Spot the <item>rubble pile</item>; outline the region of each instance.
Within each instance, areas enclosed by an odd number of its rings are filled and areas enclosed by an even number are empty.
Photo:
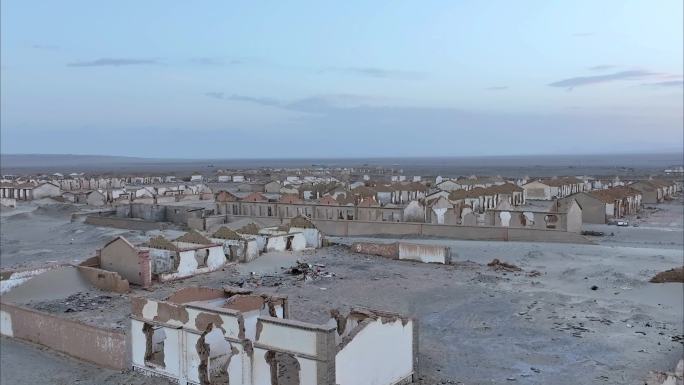
[[[108,305],[113,298],[113,295],[102,295],[96,292],[80,292],[69,296],[63,300],[53,301],[45,301],[33,303],[30,306],[38,310],[54,313],[67,313],[98,310],[103,311],[109,307]]]
[[[512,272],[517,271],[521,271],[523,270],[519,267],[515,265],[500,261],[500,260],[495,258],[489,263],[486,265],[488,266],[495,270],[500,271],[505,271]]]
[[[325,265],[321,264],[315,264],[313,265],[305,262],[297,261],[295,265],[286,270],[286,273],[292,275],[299,277],[300,280],[308,281],[313,280],[317,280],[321,278],[331,278],[335,276],[335,274],[324,271]]]

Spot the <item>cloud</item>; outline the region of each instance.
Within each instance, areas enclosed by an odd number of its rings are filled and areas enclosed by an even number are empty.
[[[214,99],[232,101],[247,102],[267,106],[283,107],[283,103],[276,99],[261,97],[253,97],[241,95],[227,95],[222,92],[206,92],[205,95]]]
[[[592,76],[582,76],[565,79],[548,84],[550,86],[571,89],[577,87],[603,83],[624,80],[629,80],[642,79],[658,75],[659,74],[641,70],[631,70],[629,71],[622,71],[609,74]]]
[[[317,95],[290,101],[286,101],[265,97],[255,97],[235,94],[227,95],[222,92],[208,92],[204,95],[216,99],[229,101],[246,102],[271,107],[275,107],[291,111],[318,114],[326,114],[341,110],[345,110],[379,104],[377,103],[384,99],[370,97],[362,95],[344,94]]]
[[[228,59],[217,57],[197,57],[190,60],[193,64],[204,66],[222,66],[243,64],[245,62],[240,59]]]
[[[333,72],[346,74],[374,78],[386,78],[409,79],[414,79],[421,78],[424,74],[419,72],[389,69],[373,67],[332,67],[321,70],[321,72]]]
[[[507,86],[493,86],[485,88],[486,90],[495,91],[500,91],[509,89],[509,87]]]
[[[589,67],[586,69],[593,71],[601,71],[605,70],[614,69],[618,67],[619,66],[613,65],[598,65],[590,67]]]
[[[644,86],[663,87],[667,88],[669,87],[673,87],[684,88],[684,79],[679,79],[681,80],[673,80],[663,81],[651,83],[647,83],[641,84]]]
[[[117,67],[121,66],[144,65],[152,65],[159,64],[159,61],[156,59],[141,59],[119,58],[101,58],[96,60],[88,61],[76,62],[68,63],[67,66],[74,67],[95,67],[112,66]]]

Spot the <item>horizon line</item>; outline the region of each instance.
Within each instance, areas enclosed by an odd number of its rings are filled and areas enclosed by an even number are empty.
[[[530,156],[545,157],[582,156],[604,156],[627,155],[684,155],[684,151],[670,150],[665,151],[603,152],[567,153],[556,153],[552,154],[546,153],[512,154],[488,155],[409,155],[373,156],[352,156],[348,157],[342,156],[327,156],[293,157],[288,156],[276,157],[246,157],[222,158],[218,157],[198,158],[191,158],[181,157],[177,158],[165,157],[149,157],[133,155],[93,154],[51,153],[0,153],[0,156],[62,156],[85,157],[111,157],[148,160],[179,161],[210,161],[225,160],[229,161],[242,160],[354,160],[383,159],[418,159],[441,158],[493,158],[516,157],[526,157]]]

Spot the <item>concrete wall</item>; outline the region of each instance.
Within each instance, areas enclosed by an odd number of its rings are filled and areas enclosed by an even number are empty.
[[[108,216],[88,215],[90,216],[86,216],[85,223],[96,226],[110,227],[123,229],[147,231],[163,229],[169,228],[168,224],[161,222],[153,222],[137,219],[127,218],[123,218]]]
[[[450,253],[450,248],[443,246],[407,243],[403,242],[387,243],[358,242],[351,245],[351,250],[358,253],[382,256],[387,258],[403,260],[409,260],[427,263],[435,263],[448,264],[451,262]]]
[[[586,193],[578,193],[562,199],[564,200],[575,199],[582,209],[582,222],[590,224],[606,224],[606,204]]]
[[[141,259],[138,250],[122,238],[118,238],[107,244],[100,252],[100,265],[102,269],[118,273],[129,282],[138,285],[149,285],[151,278],[143,275],[144,271],[148,276],[151,272],[151,268],[149,259],[145,260]],[[149,266],[144,266],[145,262]]]
[[[296,358],[299,368],[300,385],[345,385],[335,380],[335,356],[336,352],[335,337],[335,327],[323,326],[290,320],[271,317],[260,317],[257,322],[257,328],[258,332],[254,344],[254,353],[252,385],[272,385],[270,364],[266,361],[268,352],[281,352],[292,355]]]
[[[122,370],[129,368],[127,349],[126,335],[122,332],[99,328],[49,314],[7,303],[0,303],[0,333],[5,336],[21,339],[42,345],[57,351],[104,367]]]
[[[436,245],[431,245],[415,244],[400,242],[398,246],[398,256],[400,260],[411,260],[426,263],[435,263],[448,264],[451,262],[450,253],[450,248],[448,247]]]
[[[585,238],[574,233],[544,228],[543,216],[540,218],[535,215],[535,228],[525,228],[481,226],[445,225],[418,223],[409,223],[346,221],[313,219],[312,222],[323,234],[331,236],[360,236],[383,235],[420,235],[434,237],[440,237],[469,240],[530,241],[545,242],[592,243]],[[276,218],[262,217],[255,217],[258,221],[269,226],[275,226],[287,221]],[[228,223],[245,218],[245,216],[239,216],[227,215]]]

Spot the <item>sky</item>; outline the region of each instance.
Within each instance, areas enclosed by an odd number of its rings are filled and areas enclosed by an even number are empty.
[[[0,152],[94,154],[181,158],[213,158],[463,156],[655,152],[683,151],[683,2],[679,0],[585,0],[339,1],[83,1],[3,0],[0,6]]]

